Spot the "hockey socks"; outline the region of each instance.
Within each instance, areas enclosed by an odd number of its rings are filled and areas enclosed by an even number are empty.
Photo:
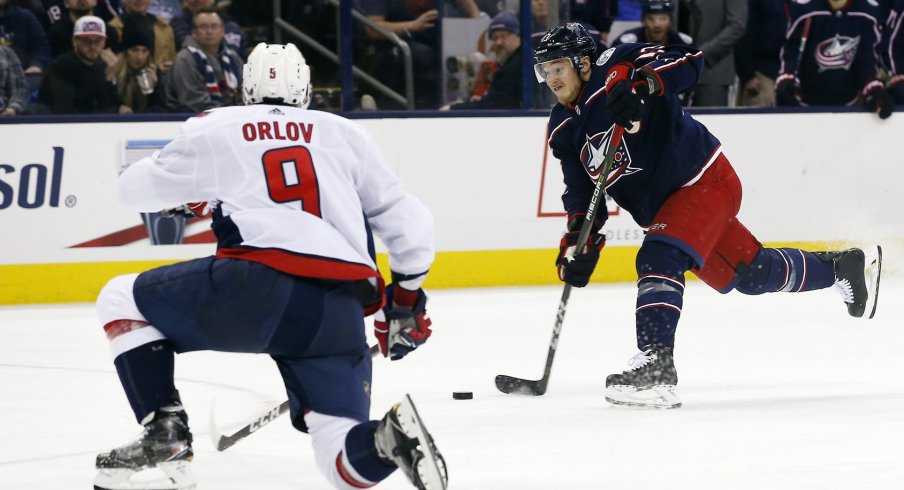
[[[178,408],[174,407],[173,398],[176,392],[173,379],[174,375],[174,352],[168,340],[157,340],[139,346],[122,353],[115,358],[114,363],[122,385],[138,422],[141,423],[146,416],[156,410],[171,407],[170,411],[181,410],[181,404]]]
[[[816,254],[797,249],[785,248],[774,249],[763,247],[745,271],[741,275],[735,289],[745,294],[755,295],[770,292],[799,292],[822,289],[832,286],[835,281],[834,267],[831,261],[821,260]]]
[[[640,351],[650,345],[673,347],[676,329],[681,313],[685,280],[684,273],[692,266],[692,260],[688,255],[674,247],[660,242],[646,242],[637,254],[636,264],[638,276],[638,294],[636,306],[636,324],[637,344]]]
[[[368,421],[357,425],[350,430],[346,436],[344,450],[337,456],[336,463],[337,470],[344,481],[352,486],[359,485],[358,489],[371,486],[376,483],[363,483],[361,479],[371,482],[380,482],[389,476],[398,467],[386,463],[378,455],[374,439],[374,431],[379,421]]]

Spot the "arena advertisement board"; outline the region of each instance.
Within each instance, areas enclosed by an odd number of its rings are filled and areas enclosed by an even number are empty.
[[[148,225],[148,218],[117,204],[116,179],[123,166],[154,151],[177,135],[181,122],[72,123],[68,124],[2,124],[0,132],[0,303],[61,300],[90,300],[110,273],[209,255],[215,247],[208,220],[183,223],[177,240],[153,239],[154,233],[167,234]],[[483,286],[497,284],[548,284],[556,282],[551,266],[565,222],[560,197],[564,189],[559,163],[545,145],[546,117],[480,117],[359,119],[402,179],[408,191],[423,201],[435,215],[438,258],[431,277],[434,287]],[[764,243],[821,243],[871,240],[899,246],[904,236],[904,210],[899,176],[904,157],[893,148],[897,137],[904,132],[904,120],[881,121],[866,113],[806,114],[735,114],[698,115],[719,139],[745,186],[740,218]],[[644,235],[625,212],[609,201],[605,266],[594,280],[630,280],[634,273],[632,256]],[[46,296],[46,290],[66,288],[70,282],[79,293]],[[40,292],[23,285],[31,281],[41,283]]]

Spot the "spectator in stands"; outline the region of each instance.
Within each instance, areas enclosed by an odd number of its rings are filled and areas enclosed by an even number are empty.
[[[748,0],[748,19],[746,32],[735,49],[735,65],[740,83],[738,98],[739,105],[761,107],[775,105],[774,83],[779,71],[781,48],[784,42],[787,19],[784,8],[784,0]]]
[[[611,45],[615,46],[626,43],[634,43],[639,42],[663,45],[678,44],[693,46],[694,41],[691,36],[673,29],[672,20],[673,5],[672,0],[642,0],[641,5],[642,10],[641,19],[642,26],[628,30],[621,34]]]
[[[28,105],[29,97],[25,75],[18,57],[12,49],[5,46],[0,46],[0,116],[15,116],[23,113]]]
[[[412,10],[404,0],[361,0],[361,10],[374,22],[397,35],[409,45],[412,55],[415,89],[415,107],[421,109],[427,108],[433,109],[438,107],[440,98],[440,74],[439,57],[440,43],[436,25],[439,15],[438,10],[434,8],[424,9],[424,6],[431,6],[433,2],[411,2]],[[405,77],[403,53],[398,47],[388,41],[378,31],[367,28],[365,32],[369,42],[363,57],[368,69],[379,80],[401,95],[405,95]],[[378,93],[375,97],[380,108],[392,107],[400,108],[397,102]]]
[[[55,58],[64,53],[73,50],[72,38],[75,20],[87,15],[91,15],[97,3],[97,0],[63,0],[63,10],[60,18],[47,30],[47,35],[53,57]]]
[[[105,72],[107,67],[101,56],[106,40],[105,24],[100,18],[93,16],[84,16],[76,21],[73,34],[73,51],[61,55],[53,60],[40,86],[38,100],[44,110],[48,110],[58,114],[79,114],[129,112],[126,108],[122,107],[114,86],[107,80]]]
[[[32,12],[18,6],[9,4],[9,0],[0,0],[0,45],[12,48],[17,54],[26,74],[41,73],[49,64],[51,60],[50,48],[45,33],[41,24]]]
[[[689,34],[695,41],[705,57],[705,68],[694,90],[694,106],[724,107],[729,105],[729,87],[735,83],[734,48],[745,32],[747,21],[747,0],[679,0],[678,29]]]
[[[171,23],[172,19],[179,15],[181,11],[181,0],[152,0],[148,9],[148,12],[168,23]],[[176,47],[180,47],[178,43]]]
[[[170,74],[169,82],[166,87],[167,93],[167,105],[173,110],[181,112],[200,112],[211,108],[235,105],[241,103],[240,83],[242,70],[242,61],[236,52],[226,46],[223,40],[225,31],[222,18],[215,9],[201,9],[194,14],[192,35],[184,41],[183,47],[178,54]]]
[[[889,79],[887,89],[897,105],[904,105],[904,31],[902,31],[902,24],[904,20],[904,0],[895,0],[887,19],[887,23],[883,32],[883,40],[885,63],[889,73]]]
[[[570,0],[570,4],[571,20],[587,25],[591,26],[600,33],[599,36],[601,41],[604,45],[609,43],[608,37],[613,21],[614,16],[619,13],[619,4],[618,0]],[[565,21],[560,18],[560,24]],[[634,21],[637,17],[632,18]]]
[[[782,63],[779,75],[776,80],[776,101],[779,106],[814,105],[852,105],[861,101],[870,111],[876,111],[882,119],[889,117],[894,109],[894,102],[878,78],[878,61],[876,57],[881,11],[877,4],[839,0],[828,0],[824,2],[788,3],[789,25],[787,38],[781,50]]]
[[[515,13],[511,11],[503,11],[493,18],[488,27],[488,35],[492,43],[491,48],[495,55],[497,66],[491,80],[489,89],[483,97],[474,96],[468,101],[444,106],[439,110],[486,109],[515,109],[520,107],[522,96],[522,54],[520,32],[520,24]]]
[[[152,27],[155,36],[154,63],[163,71],[168,70],[176,56],[176,46],[172,27],[164,21],[148,12],[150,0],[124,0],[124,13],[111,20],[108,24],[111,29],[111,36],[110,46],[115,53],[123,52],[122,44],[123,16],[128,15],[133,15],[141,19]]]
[[[124,16],[124,20],[122,44],[124,51],[118,55],[114,64],[108,68],[108,76],[117,88],[117,92],[124,106],[134,113],[149,112],[163,112],[165,108],[165,97],[159,72],[152,60],[154,45],[154,34],[149,25],[132,16]]]
[[[181,5],[182,6],[181,13],[172,19],[171,25],[174,32],[176,45],[181,49],[184,40],[191,35],[192,27],[192,17],[194,13],[201,9],[209,9],[214,8],[215,0],[182,0]],[[247,41],[240,25],[221,12],[221,18],[223,19],[225,28],[224,41],[228,47],[237,52],[243,60],[247,58]]]
[[[64,18],[66,14],[64,5],[67,0],[41,0],[45,16],[39,19],[46,30]],[[92,15],[99,17],[107,23],[122,12],[122,7],[121,0],[96,0]]]

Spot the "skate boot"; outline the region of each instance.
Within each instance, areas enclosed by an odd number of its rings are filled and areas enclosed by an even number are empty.
[[[875,315],[877,303],[881,271],[882,251],[880,246],[875,246],[864,249],[855,248],[842,251],[830,252],[814,252],[816,256],[822,260],[833,264],[835,276],[834,288],[840,293],[847,306],[850,315],[859,318],[864,317],[871,318]]]
[[[192,437],[187,422],[187,416],[184,411],[169,411],[157,410],[143,420],[144,432],[135,440],[108,452],[99,454],[96,459],[96,467],[98,471],[94,484],[94,490],[188,490],[196,488],[196,483],[190,467],[190,462],[193,456]]]
[[[375,443],[378,456],[388,463],[396,465],[419,490],[446,490],[448,480],[445,462],[423,424],[408,394],[403,401],[394,405],[379,423],[375,431]]]
[[[628,363],[631,369],[620,374],[609,375],[606,380],[605,398],[608,402],[618,405],[661,408],[679,408],[682,404],[676,394],[677,374],[673,360],[672,348],[660,346],[651,345],[631,358]]]

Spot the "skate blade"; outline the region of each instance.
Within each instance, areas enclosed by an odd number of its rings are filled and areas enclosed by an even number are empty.
[[[865,317],[872,319],[875,315],[877,306],[880,281],[882,260],[882,251],[881,246],[877,246],[868,248],[864,250],[865,258],[865,275],[868,293],[865,311],[870,313]]]
[[[681,407],[681,402],[677,395],[676,387],[673,385],[654,385],[650,389],[640,390],[633,386],[617,385],[606,387],[605,394],[605,398],[607,402],[617,405],[645,408],[651,408],[672,409]]]
[[[99,469],[93,485],[95,490],[193,490],[197,488],[196,481],[191,468],[190,461],[177,461],[160,463],[155,467],[137,470],[125,468],[107,468]]]
[[[437,450],[416,409],[410,396],[406,394],[405,399],[401,402],[396,410],[396,415],[402,430],[406,436],[417,439],[422,457],[413,464],[418,477],[413,482],[420,490],[446,490],[448,479],[445,461]]]

